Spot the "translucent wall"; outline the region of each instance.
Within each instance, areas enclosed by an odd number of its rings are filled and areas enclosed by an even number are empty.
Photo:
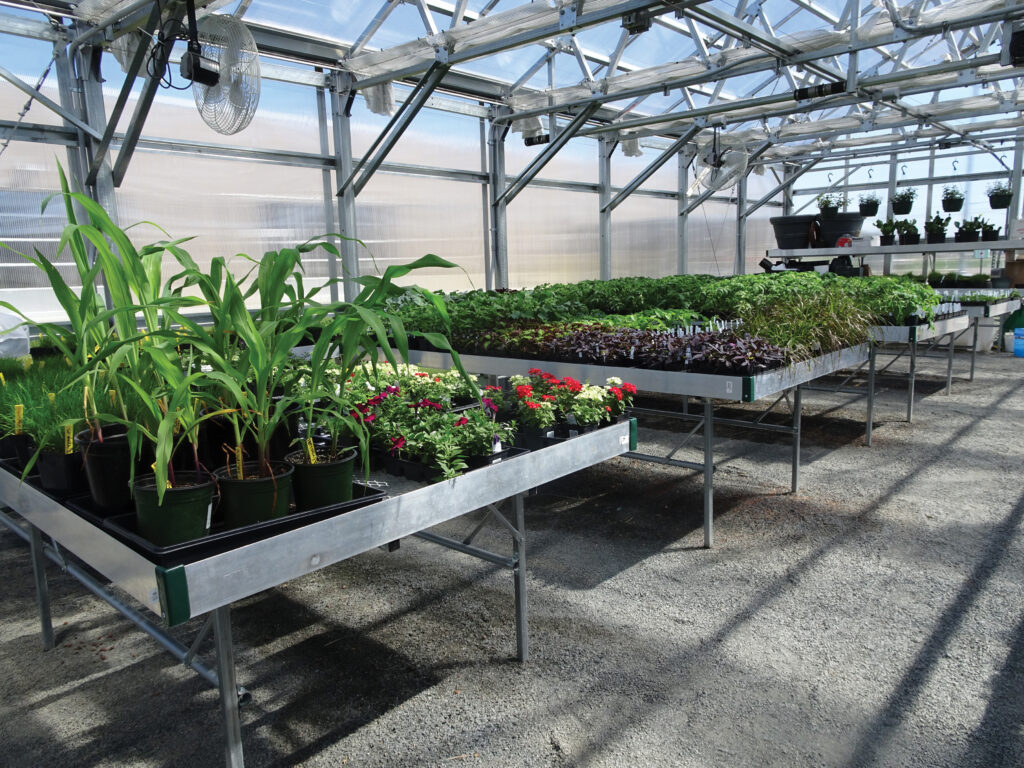
[[[598,195],[590,193],[527,187],[508,207],[508,250],[510,287],[530,287],[541,283],[568,282],[598,278],[600,274],[598,234]]]

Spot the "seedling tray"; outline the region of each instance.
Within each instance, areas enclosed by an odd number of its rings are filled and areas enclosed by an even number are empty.
[[[302,512],[294,512],[280,518],[228,530],[214,528],[208,536],[171,546],[156,546],[138,534],[135,513],[123,514],[99,520],[100,524],[119,540],[157,565],[167,567],[200,560],[331,517],[372,504],[385,498],[385,491],[353,482],[353,500]],[[66,502],[68,507],[92,522],[96,522],[95,511],[90,510],[91,498],[87,496]]]

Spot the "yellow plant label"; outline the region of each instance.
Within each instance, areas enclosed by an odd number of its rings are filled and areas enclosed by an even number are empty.
[[[21,404],[16,404],[14,408],[15,430],[15,434],[21,434],[23,430],[23,422],[24,406]]]
[[[64,426],[64,451],[65,455],[70,455],[74,453],[73,432],[73,427],[70,423]]]
[[[116,390],[112,389],[107,390],[111,405],[116,405]]]
[[[169,489],[173,487],[169,479],[168,478],[165,482],[165,487]],[[153,470],[154,476],[156,473],[156,465],[155,461],[152,465],[151,463],[151,469]]]
[[[54,392],[50,392],[49,394],[48,392],[48,399],[51,405],[55,405],[55,394]]]
[[[6,386],[6,381],[4,376],[2,372],[0,372],[0,384],[2,384],[5,388]]]
[[[306,437],[306,448],[309,461],[312,465],[317,463],[317,456],[316,451],[312,437]]]

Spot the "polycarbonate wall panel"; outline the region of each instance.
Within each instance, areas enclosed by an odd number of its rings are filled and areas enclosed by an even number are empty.
[[[597,184],[599,171],[598,141],[587,138],[578,138],[569,141],[540,171],[538,178]],[[532,147],[526,147],[521,134],[511,132],[507,135],[505,144],[506,162],[506,172],[511,176],[517,175],[542,152],[546,149],[547,145],[539,145]]]
[[[116,193],[121,227],[140,221],[153,221],[174,238],[195,236],[183,246],[203,269],[217,256],[224,256],[233,273],[240,276],[252,266],[240,253],[259,259],[265,252],[293,246],[329,231],[324,214],[321,173],[318,169],[286,167],[238,160],[137,151],[132,161],[132,170]],[[307,287],[326,281],[328,253],[320,250],[303,255]],[[147,224],[129,230],[135,244],[165,240],[165,235]],[[170,274],[173,263],[170,257],[165,258],[165,277]]]
[[[481,171],[480,123],[479,118],[423,108],[417,115],[410,126],[394,146],[385,161],[432,167],[477,171]],[[351,131],[354,156],[359,157],[364,155],[386,126],[390,118],[370,113],[366,108],[365,100],[360,96],[353,101],[351,124]]]
[[[659,277],[677,273],[677,204],[676,200],[631,196],[612,212],[611,265],[612,277],[642,276]]]
[[[56,198],[47,207],[45,213],[41,213],[41,203],[60,189],[56,163],[58,159],[66,167],[64,147],[13,141],[0,161],[0,240],[10,248],[0,248],[0,299],[9,302],[27,314],[45,319],[57,319],[40,314],[51,311],[57,306],[44,273],[13,251],[34,255],[37,250],[56,265],[64,280],[74,287],[80,285],[74,264],[68,253],[59,258],[56,252],[61,233],[67,223],[62,201]]]
[[[598,233],[598,200],[595,194],[543,188],[527,188],[508,207],[509,286],[515,288],[531,287],[542,283],[573,282],[600,277]]]
[[[486,287],[484,272],[484,242],[482,186],[476,183],[382,173],[377,173],[356,200],[357,235],[366,245],[366,250],[360,249],[360,274],[379,274],[390,265],[408,263],[430,252],[458,265],[461,269],[444,268],[419,270],[399,282],[403,284],[415,283],[432,290],[442,289],[448,291]]]
[[[707,201],[688,215],[686,233],[687,237],[688,273],[695,274],[729,275],[733,274],[736,248],[736,214],[734,205],[721,202]]]

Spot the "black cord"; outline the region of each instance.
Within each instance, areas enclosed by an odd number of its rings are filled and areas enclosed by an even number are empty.
[[[181,91],[187,90],[191,87],[191,83],[184,86],[179,86],[174,84],[170,66],[164,66],[163,72],[159,72],[159,63],[164,60],[169,62],[170,50],[177,40],[188,40],[184,26],[179,19],[167,19],[160,24],[146,63],[147,73],[150,78],[160,77],[160,87]],[[162,16],[163,10],[160,0],[156,2],[158,11]]]

